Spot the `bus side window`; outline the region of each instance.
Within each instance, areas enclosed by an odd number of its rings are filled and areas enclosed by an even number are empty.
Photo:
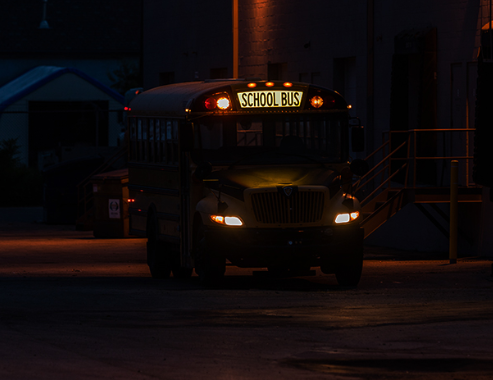
[[[154,129],[154,119],[149,119],[149,136],[148,141],[149,139],[149,143],[148,156],[149,162],[155,162],[155,148]]]
[[[161,151],[161,162],[166,163],[168,153],[166,145],[166,121],[162,119],[160,121],[160,129],[161,137],[160,141]]]
[[[178,133],[179,121],[177,120],[173,120],[173,160],[175,164],[178,164],[179,160],[179,158],[178,151],[179,153],[178,144]]]
[[[160,131],[160,121],[161,120],[157,119],[154,121],[155,127],[155,150],[156,148],[155,162],[161,162],[162,158],[161,157],[161,150]]]
[[[171,120],[167,120],[166,123],[166,156],[167,154],[166,160],[168,164],[172,162],[174,153],[173,151],[173,147],[172,124]]]
[[[142,160],[143,154],[143,150],[142,131],[142,119],[139,118],[137,121],[137,151],[136,160],[138,161]]]
[[[142,128],[142,139],[144,143],[143,155],[142,160],[144,161],[148,161],[149,159],[148,153],[149,151],[148,132],[148,121],[147,119],[143,119]]]
[[[130,118],[130,133],[129,137],[130,141],[129,147],[130,151],[129,157],[132,161],[137,159],[137,141],[136,126],[136,122],[135,118]]]

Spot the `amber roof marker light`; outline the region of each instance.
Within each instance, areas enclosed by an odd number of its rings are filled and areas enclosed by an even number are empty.
[[[258,85],[255,83],[250,83],[246,86],[250,88],[254,88]]]
[[[323,103],[323,98],[317,95],[310,98],[310,102],[311,106],[315,108],[319,108],[322,107]]]
[[[293,84],[289,82],[286,82],[282,85],[285,85],[283,86],[289,88],[293,86]]]
[[[273,87],[274,85],[274,83],[272,82],[267,82],[264,84],[268,87]]]

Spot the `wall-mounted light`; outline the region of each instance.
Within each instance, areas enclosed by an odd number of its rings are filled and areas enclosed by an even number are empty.
[[[43,0],[43,15],[41,23],[40,21],[39,29],[50,29],[49,25],[46,19],[46,15],[47,3],[48,0]]]

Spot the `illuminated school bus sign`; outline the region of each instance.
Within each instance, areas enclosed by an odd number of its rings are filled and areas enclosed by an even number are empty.
[[[238,92],[239,103],[241,108],[264,108],[291,107],[293,108],[300,107],[303,97],[303,91],[283,90],[257,90],[259,91]]]

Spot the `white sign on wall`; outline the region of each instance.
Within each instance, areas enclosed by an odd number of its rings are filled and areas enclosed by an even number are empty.
[[[120,210],[120,200],[118,199],[109,199],[109,218],[118,219],[120,219],[121,215]]]

